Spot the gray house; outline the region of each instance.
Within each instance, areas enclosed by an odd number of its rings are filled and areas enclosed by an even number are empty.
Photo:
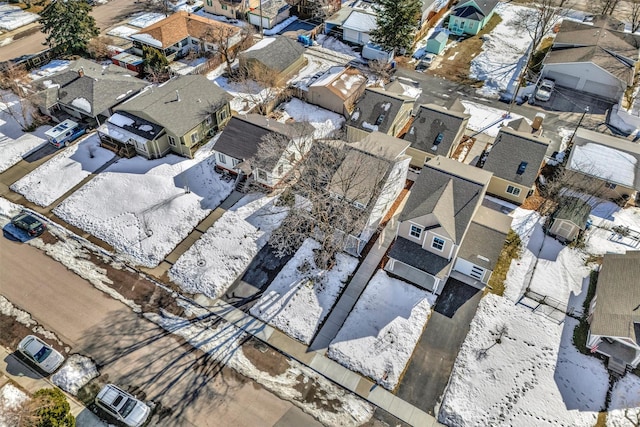
[[[248,49],[238,55],[240,68],[245,70],[251,78],[262,77],[258,75],[263,73],[270,74],[274,77],[274,84],[283,84],[304,66],[306,62],[304,55],[304,47],[296,41],[284,36],[279,36],[275,37],[266,37]],[[264,80],[263,77],[258,80]]]
[[[577,238],[580,232],[586,229],[587,223],[591,210],[591,206],[585,201],[577,197],[566,196],[560,198],[559,207],[551,216],[551,224],[549,228],[549,234],[553,235],[560,240],[567,242],[571,242]]]

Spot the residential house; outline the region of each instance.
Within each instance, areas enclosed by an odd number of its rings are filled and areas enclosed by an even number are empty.
[[[640,44],[640,35],[624,32],[624,24],[610,17],[597,18],[591,23],[582,23],[565,19],[562,23],[551,48],[544,60],[540,78],[553,78],[557,85],[573,90],[581,91],[618,102],[628,88],[633,85],[636,64],[638,60]]]
[[[233,116],[213,146],[215,154],[216,167],[227,171],[233,174],[250,176],[254,181],[268,188],[275,188],[310,149],[312,144],[313,127],[303,123],[284,124],[257,114],[249,114],[245,116]],[[272,135],[276,138],[281,138],[288,142],[281,147],[281,152],[275,154],[268,159],[259,159],[260,167],[251,164],[253,159],[259,154],[259,147],[268,135]]]
[[[512,220],[505,214],[480,206],[491,178],[491,173],[438,155],[425,164],[398,219],[400,221],[395,240],[388,254],[389,260],[385,266],[386,270],[438,295],[450,276],[481,289],[488,281],[501,251]]]
[[[411,115],[415,101],[412,97],[387,91],[381,88],[366,88],[363,96],[357,102],[347,122],[347,141],[351,142],[363,139],[367,133],[377,131],[392,136],[398,137],[411,118]]]
[[[239,66],[247,71],[249,77],[262,81],[264,80],[264,74],[272,76],[276,85],[283,84],[302,68],[306,64],[306,60],[304,56],[304,47],[299,43],[287,37],[281,36],[275,37],[266,37],[248,49],[240,53],[238,57],[239,61]]]
[[[615,200],[632,198],[640,188],[640,145],[620,138],[581,128],[578,128],[574,136],[570,155],[567,161],[566,168],[602,182],[602,186],[597,188],[598,197]]]
[[[342,24],[343,36],[344,41],[360,45],[366,45],[370,40],[370,32],[376,28],[377,28],[377,13],[356,9],[354,9]]]
[[[169,62],[187,55],[190,51],[205,52],[218,50],[217,45],[221,39],[231,47],[238,45],[243,39],[239,28],[222,22],[206,18],[183,11],[179,11],[164,19],[143,29],[136,33],[129,36],[133,42],[132,53],[139,56],[143,56],[143,47],[149,47],[154,48],[162,52]]]
[[[587,222],[591,211],[591,206],[585,201],[577,197],[569,196],[560,197],[558,207],[551,217],[551,222],[548,233],[565,242],[573,242],[579,235],[579,233],[585,230],[587,226]]]
[[[320,18],[327,17],[332,15],[341,8],[342,4],[341,0],[300,0],[297,5],[298,13],[299,16],[304,19],[315,18]]]
[[[489,149],[481,156],[477,166],[493,173],[487,193],[497,197],[520,205],[533,189],[534,184],[548,149],[550,141],[540,135],[542,129],[535,130],[523,119],[517,119],[510,122],[501,128],[495,140]]]
[[[247,15],[248,22],[264,30],[271,29],[281,22],[287,19],[290,15],[291,6],[284,0],[262,0],[262,4],[255,8],[249,8]]]
[[[204,0],[204,10],[209,13],[224,16],[230,19],[238,19],[245,20],[247,12],[251,9],[255,9],[259,8],[260,0]]]
[[[445,13],[450,1],[434,0],[421,0],[422,5],[421,10],[420,18],[418,26],[418,30],[415,35],[415,42],[422,38],[431,27],[430,23],[434,22]]]
[[[640,251],[631,251],[624,254],[605,254],[603,258],[601,268],[598,276],[595,295],[590,305],[588,320],[590,324],[586,345],[591,351],[608,357],[608,369],[623,375],[628,367],[635,368],[640,364],[640,311],[638,307],[640,299],[640,286],[638,286],[638,277],[640,277]]]
[[[412,157],[411,166],[421,170],[423,166],[430,158],[440,155],[447,157],[451,157],[458,145],[463,135],[470,117],[465,111],[464,105],[456,98],[444,106],[433,104],[425,104],[420,106],[417,113],[403,138],[412,144],[406,153]]]
[[[425,48],[426,52],[435,54],[439,54],[445,49],[448,39],[448,35],[446,31],[434,31],[428,39]]]
[[[467,34],[472,35],[477,35],[492,17],[496,6],[499,0],[468,0],[457,4],[453,9],[450,15],[448,27],[451,32],[457,35]]]
[[[100,125],[111,115],[115,107],[133,96],[149,84],[144,81],[134,77],[136,73],[112,64],[106,66],[84,59],[79,59],[70,63],[67,69],[49,76],[34,81],[32,85],[35,92],[32,99],[42,113],[51,116],[57,117],[61,120],[71,117],[76,121],[83,122],[93,125]]]
[[[213,135],[227,123],[230,117],[229,95],[205,77],[200,75],[178,76],[157,87],[150,87],[117,108],[114,114],[108,121],[98,128],[98,132],[102,146],[128,156],[138,154],[150,159],[162,157],[170,151],[192,159],[197,149],[210,140]]]
[[[362,223],[357,226],[359,233],[353,233],[348,240],[346,250],[355,255],[359,255],[382,221],[405,186],[410,157],[405,154],[408,143],[400,139],[378,132],[372,132],[359,141],[347,144],[348,152],[331,179],[329,190],[332,196],[349,202],[349,204],[362,211]]]
[[[348,117],[351,115],[357,99],[361,97],[366,87],[367,78],[361,72],[354,68],[348,67],[336,66],[330,68],[327,72],[319,77],[309,85],[304,87],[299,87],[298,95],[307,102]]]

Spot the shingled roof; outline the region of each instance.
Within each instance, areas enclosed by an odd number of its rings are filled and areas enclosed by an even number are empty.
[[[481,20],[490,14],[497,4],[499,0],[477,0],[479,1],[463,2],[454,8],[452,12],[452,15],[463,18],[477,20]]]
[[[404,103],[413,103],[415,99],[405,96],[391,93],[381,89],[367,88],[364,93],[363,97],[356,103],[355,108],[350,118],[347,123],[350,126],[364,130],[368,132],[377,131],[388,133],[391,125],[396,118]]]
[[[265,38],[244,52],[240,53],[239,58],[244,61],[252,59],[262,64],[266,67],[279,73],[285,70],[298,60],[304,53],[304,47],[296,41],[284,36],[278,36],[274,38]]]

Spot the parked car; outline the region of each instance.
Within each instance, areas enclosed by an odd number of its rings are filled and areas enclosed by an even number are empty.
[[[130,427],[140,427],[146,422],[150,414],[150,407],[123,390],[112,384],[107,384],[101,390],[95,398],[96,405],[113,417]]]
[[[419,60],[417,65],[416,66],[415,70],[419,72],[423,72],[428,69],[431,65],[435,57],[435,55],[431,53],[427,53]]]
[[[39,219],[33,215],[23,211],[11,219],[11,223],[15,226],[25,231],[29,236],[36,237],[41,235],[46,229],[46,225]]]
[[[536,99],[542,101],[548,101],[551,97],[553,91],[555,87],[555,81],[551,79],[543,79],[539,85],[536,91],[535,96]]]
[[[50,374],[56,371],[64,361],[64,357],[57,351],[36,336],[28,335],[18,344],[17,351],[23,355],[31,363],[46,373]]]

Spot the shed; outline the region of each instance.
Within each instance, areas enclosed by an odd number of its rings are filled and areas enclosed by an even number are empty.
[[[435,32],[428,38],[425,50],[429,53],[439,54],[443,51],[446,46],[448,39],[448,34],[444,31]]]
[[[559,207],[552,216],[552,222],[549,229],[549,233],[566,242],[570,242],[576,239],[580,231],[584,231],[586,227],[589,215],[591,211],[591,206],[583,200],[577,197],[566,196],[560,199]]]

